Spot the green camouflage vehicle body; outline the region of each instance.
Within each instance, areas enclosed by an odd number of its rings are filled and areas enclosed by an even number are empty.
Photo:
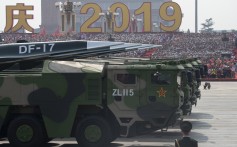
[[[61,137],[70,136],[71,130],[70,130],[64,126],[72,126],[77,112],[76,110],[79,104],[94,105],[101,104],[101,98],[99,97],[91,100],[86,91],[88,79],[97,79],[98,84],[102,83],[101,82],[101,71],[96,69],[96,65],[94,69],[90,68],[79,69],[67,68],[67,70],[61,68],[59,63],[46,61],[42,72],[14,72],[5,72],[0,74],[1,78],[1,86],[0,91],[1,93],[0,104],[9,108],[10,113],[20,114],[24,109],[24,113],[28,114],[37,113],[35,109],[40,109],[39,115],[41,114],[44,121],[48,136],[53,137]],[[89,72],[94,74],[86,74]],[[99,89],[98,92],[102,92]],[[18,106],[14,108],[13,106]]]
[[[51,138],[66,137],[76,137],[78,144],[88,147],[93,147],[104,146],[121,135],[126,137],[131,136],[138,135],[173,125],[182,114],[180,108],[183,104],[183,92],[179,88],[181,72],[184,68],[180,65],[174,66],[161,64],[145,65],[125,65],[102,63],[92,63],[68,61],[54,61],[46,60],[42,69],[38,69],[26,71],[13,71],[9,70],[0,72],[0,133],[1,137],[7,137],[11,144],[18,147],[27,147],[36,146],[49,141]],[[162,80],[157,80],[157,75],[164,76]]]
[[[179,66],[184,66],[177,61],[173,61],[157,60],[152,60],[145,58],[136,58],[120,57],[116,57],[114,58],[107,59],[103,59],[97,58],[98,62],[108,62],[124,64],[141,64],[145,65],[154,64],[164,64],[171,67],[174,66],[174,67]],[[190,96],[191,96],[190,91],[191,88],[190,87],[188,84],[188,81],[186,73],[184,74],[182,74],[183,72],[182,70],[181,74],[181,82],[180,87],[184,94],[184,99],[181,99],[181,103],[179,104],[182,104],[180,108],[181,108],[183,115],[187,115],[191,112],[191,108],[192,106],[190,100],[191,99]],[[83,59],[78,59],[81,61],[83,61]],[[190,65],[191,67],[191,64]]]
[[[193,77],[192,79],[191,73],[188,69],[187,71],[188,68],[192,68],[192,65],[187,63],[182,63],[182,61],[179,62],[184,66],[185,70],[183,72],[183,82],[182,86],[183,84],[184,98],[184,103],[182,107],[182,108],[184,115],[189,115],[191,113],[192,109],[192,103],[193,97],[194,95],[192,91],[193,91],[192,88],[192,84],[189,83],[193,82]]]
[[[192,105],[196,105],[197,103],[197,98],[199,98],[201,97],[201,93],[199,89],[199,88],[201,84],[201,77],[204,77],[206,71],[204,71],[204,66],[199,59],[195,58],[181,60],[173,59],[158,59],[154,60],[144,59],[135,58],[135,59],[126,58],[121,57],[120,59],[128,60],[126,61],[129,62],[136,62],[139,64],[143,63],[144,64],[151,63],[155,64],[158,63],[169,64],[173,62],[173,64],[180,64],[185,67],[184,74],[182,77],[182,84],[181,86],[184,93],[184,103],[182,107],[181,107],[183,111],[183,114],[186,115],[190,114],[192,109]],[[187,75],[188,73],[189,75],[189,76]]]
[[[172,60],[167,60],[168,62],[171,61],[176,61],[178,65],[179,64],[180,64],[186,69],[184,70],[183,71],[182,86],[181,86],[184,93],[184,103],[182,107],[180,108],[183,110],[183,114],[185,115],[189,115],[191,113],[192,109],[192,105],[196,105],[197,103],[197,97],[201,95],[201,93],[199,89],[199,82],[200,78],[196,78],[196,75],[198,71],[198,69],[194,68],[192,64],[191,63],[195,64],[194,59],[178,60],[170,59]],[[164,61],[161,63],[165,63],[164,60],[157,60],[160,61]],[[189,61],[192,60],[192,62]],[[196,70],[197,72],[195,72]],[[201,66],[201,63],[200,64]]]
[[[201,97],[201,92],[199,88],[201,84],[201,71],[200,73],[201,69],[200,71],[201,67],[199,66],[204,66],[200,63],[197,63],[197,59],[191,59],[188,61],[192,64],[193,68],[193,75],[195,79],[196,79],[194,84],[196,88],[195,87],[195,92],[194,92],[196,96],[196,97],[200,99]]]
[[[180,61],[170,60],[147,60],[141,59],[137,61],[136,60],[132,61],[132,59],[126,59],[128,63],[131,62],[137,62],[139,64],[154,64],[161,63],[167,65],[175,66],[176,65],[183,66],[185,68],[181,73],[181,82],[180,86],[182,91],[183,91],[184,95],[184,99],[182,100],[182,104],[181,109],[183,113],[183,115],[187,115],[191,113],[192,107],[192,105],[191,100],[193,99],[192,96],[192,89],[190,84],[189,83],[190,79],[188,79],[188,77],[186,69],[188,67],[192,68],[192,65],[190,64],[181,64]]]
[[[184,70],[182,70],[181,75],[181,85],[180,83],[181,88],[184,93],[184,97],[183,104],[181,107],[181,109],[183,113],[184,116],[189,115],[191,113],[192,109],[192,102],[191,104],[192,98],[192,90],[189,84],[190,79],[189,79],[190,77],[188,75],[188,71],[186,69],[187,67],[191,67],[191,65],[189,64],[183,64],[179,61],[163,61],[160,63],[169,64],[170,64],[170,62],[174,64],[180,65],[184,67]]]
[[[196,88],[197,83],[196,85],[197,82],[195,78],[194,79],[195,75],[195,72],[194,74],[193,68],[194,68],[191,63],[190,63],[185,60],[181,60],[180,63],[184,66],[186,74],[187,74],[188,80],[187,78],[187,83],[188,87],[187,90],[189,90],[189,96],[190,94],[189,98],[186,98],[190,100],[187,101],[187,105],[191,108],[189,109],[192,109],[192,105],[196,105],[197,101],[197,97],[195,93],[197,86]],[[191,102],[191,107],[190,105]]]
[[[119,122],[120,126],[124,126],[128,128],[125,130],[133,129],[135,121],[140,122],[140,123],[145,120],[148,121],[145,126],[149,125],[150,126],[141,131],[141,133],[145,132],[151,128],[161,129],[173,125],[176,121],[182,114],[180,107],[182,104],[182,100],[181,102],[183,96],[182,91],[178,90],[178,84],[173,82],[177,80],[177,76],[180,71],[183,67],[176,67],[164,65],[128,65],[113,65],[109,66],[108,71],[108,79],[111,79],[112,83],[107,85],[118,92],[120,92],[126,95],[122,97],[120,96],[111,97],[111,101],[115,99],[109,106],[110,109],[116,117]],[[122,73],[129,74],[135,74],[139,80],[136,83],[124,85],[133,77],[127,77],[127,80],[121,79],[114,79],[114,74],[118,75]],[[140,118],[134,119],[128,123],[125,121],[121,121],[121,118],[125,118],[129,120],[136,114],[136,112]],[[133,89],[135,94],[132,96],[127,96],[126,91],[124,93],[124,88],[129,91]],[[156,82],[156,78],[154,75],[158,71],[161,77],[162,75],[162,80]],[[171,113],[176,113],[169,123],[167,117],[174,114]],[[124,135],[133,135],[131,134],[126,134],[129,132],[135,132],[133,131],[129,131]],[[122,100],[122,104],[126,104],[127,106],[120,105]],[[108,95],[114,95],[108,91]],[[135,128],[140,128],[137,124]],[[135,114],[131,114],[130,113],[134,112]],[[128,114],[132,115],[128,117]],[[123,113],[120,111],[123,110]],[[124,67],[125,69],[121,68]],[[136,110],[138,111],[131,111]]]
[[[176,88],[180,86],[175,84],[178,82],[174,80],[177,78],[177,75],[181,77],[181,71],[185,68],[181,65],[177,64],[163,64],[155,62],[154,63],[150,62],[146,64],[142,63],[139,58],[126,58],[125,60],[117,58],[109,59],[100,58],[96,58],[91,61],[92,60],[82,59],[77,59],[74,61],[89,62],[97,62],[102,63],[107,62],[111,64],[119,64],[119,65],[113,65],[116,67],[121,67],[123,66],[118,66],[124,64],[124,66],[131,66],[131,69],[134,69],[133,66],[139,67],[140,66],[145,66],[151,67],[156,66],[156,68],[149,70],[145,69],[144,72],[145,75],[143,75],[144,79],[148,79],[145,81],[146,89],[144,93],[146,93],[151,95],[153,96],[147,96],[149,100],[149,101],[154,102],[156,98],[155,98],[158,91],[158,89],[162,88],[163,89],[165,87],[164,91],[169,90],[173,91],[177,90],[178,95],[168,94],[166,94],[166,101],[162,102],[160,107],[159,105],[156,112],[156,113],[160,114],[160,111],[164,111],[161,109],[164,109],[169,108],[165,105],[170,101],[173,101],[174,97],[175,98],[179,99],[179,104],[178,108],[180,109],[183,103],[183,91],[179,89]],[[167,79],[166,83],[157,83],[151,81],[150,76],[157,72],[157,69],[160,75],[161,75],[160,78],[164,80],[163,82]],[[178,119],[181,119],[180,116],[182,113],[179,109],[178,113]],[[173,125],[176,120],[172,120],[170,124],[167,126]],[[140,72],[143,71],[142,68],[137,71],[141,78]],[[180,98],[176,96],[181,95]],[[114,83],[119,83],[115,81],[114,81]],[[179,81],[179,84],[183,82]],[[168,112],[162,112],[164,114]],[[157,68],[160,67],[161,69]],[[160,129],[161,127],[157,128]],[[134,103],[133,100],[132,103]],[[153,79],[154,81],[154,76]],[[171,82],[174,81],[176,82]]]
[[[191,95],[190,91],[191,89],[188,83],[188,77],[186,72],[184,68],[181,73],[181,80],[180,87],[184,94],[184,98],[183,98],[181,107],[180,107],[184,116],[185,116],[191,113],[192,107],[190,100],[191,100]],[[151,62],[157,63],[161,63],[167,65],[174,65],[172,66],[176,65],[183,66],[185,68],[186,65],[180,64],[180,62],[178,61],[163,61],[165,60],[161,61],[160,60],[154,61],[152,60]],[[147,62],[146,60],[145,62]]]
[[[189,98],[187,97],[185,97],[185,100],[190,99],[190,101],[185,101],[183,107],[186,108],[184,112],[184,114],[190,114],[185,112],[187,112],[191,109],[190,104],[191,101],[192,106],[197,104],[197,98],[201,99],[201,92],[199,88],[201,84],[201,71],[204,72],[203,65],[200,60],[199,60],[196,58],[190,58],[192,59],[177,60],[177,62],[179,62],[184,66],[185,70],[185,73],[186,71],[188,75],[189,74],[188,79],[188,85],[185,86],[187,87],[183,89],[184,93],[186,93],[186,96],[189,96]],[[184,82],[186,81],[185,79]],[[188,72],[192,72],[190,73]],[[190,92],[190,96],[189,95]]]

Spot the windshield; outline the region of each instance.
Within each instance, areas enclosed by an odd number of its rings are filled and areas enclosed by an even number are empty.
[[[190,71],[187,72],[188,82],[191,83],[193,79],[193,77],[192,72]]]
[[[170,79],[171,81],[171,75],[166,73],[162,73],[156,72],[155,74],[151,74],[151,83],[154,84],[166,85],[171,83]]]

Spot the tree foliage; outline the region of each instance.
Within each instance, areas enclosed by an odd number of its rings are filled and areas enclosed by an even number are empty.
[[[206,19],[204,23],[200,24],[204,27],[201,29],[201,32],[212,32],[213,30],[212,25],[213,27],[214,23],[212,19],[213,18],[208,18],[210,19]]]

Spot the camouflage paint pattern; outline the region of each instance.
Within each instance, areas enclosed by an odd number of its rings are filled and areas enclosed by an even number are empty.
[[[183,111],[185,111],[186,108],[188,109],[190,109],[186,111],[191,111],[191,107],[190,104],[191,105],[192,105],[190,101],[194,101],[193,104],[196,103],[197,96],[195,94],[197,90],[194,88],[197,86],[190,87],[187,82],[187,78],[186,80],[185,77],[182,77],[182,83],[181,88],[182,86],[182,90],[184,93],[184,106],[182,106]],[[161,60],[157,59],[159,60],[141,60],[140,63],[142,62],[145,63],[160,63],[168,65],[177,65],[181,64],[183,66],[187,69],[188,68],[193,70],[194,67],[189,63],[188,62],[188,61],[192,61],[195,65],[194,59],[186,60],[179,60],[169,59]],[[197,85],[197,81],[193,81],[194,85]],[[190,107],[190,108],[188,108],[186,107]],[[193,95],[192,93],[193,90]],[[193,76],[195,76],[194,74]]]
[[[192,105],[196,105],[197,101],[197,97],[198,98],[196,94],[198,90],[199,91],[201,91],[197,88],[199,87],[198,84],[196,77],[195,69],[196,70],[197,68],[193,67],[198,64],[194,61],[190,60],[186,60],[182,62],[186,65],[185,68],[192,73],[193,78],[192,83],[189,83],[191,90],[191,100],[190,98]]]
[[[109,65],[107,73],[108,77],[108,86],[112,88],[108,90],[108,105],[110,109],[116,117],[120,125],[123,126],[131,127],[135,122],[140,121],[149,121],[153,126],[162,128],[166,126],[170,117],[179,109],[179,105],[180,101],[179,97],[181,95],[177,89],[177,84],[175,84],[177,77],[177,72],[170,72],[173,70],[180,70],[184,67],[175,67],[171,66],[167,67],[167,65],[160,65],[158,66],[154,64],[141,65],[135,64],[126,64],[124,65]],[[151,74],[155,74],[157,71],[166,74],[171,74],[170,85],[159,85],[151,83]],[[124,84],[115,79],[117,74],[135,74],[137,78],[136,84]],[[134,96],[121,96],[121,101],[116,101],[112,94],[112,89],[134,89]],[[131,118],[131,121],[128,123],[123,123],[119,118]],[[154,120],[159,118],[166,118],[162,124],[158,123]],[[163,95],[159,95],[159,93],[162,89],[164,93]],[[149,99],[150,96],[153,99]]]
[[[116,89],[121,89],[125,88],[129,89],[133,88],[135,96],[131,97],[121,96],[121,101],[117,102],[114,97],[108,98],[110,104],[109,107],[116,117],[120,125],[129,127],[137,121],[148,121],[158,128],[162,128],[166,127],[169,122],[167,122],[169,117],[172,117],[173,113],[178,110],[183,103],[183,99],[179,97],[183,97],[183,93],[179,90],[177,90],[177,86],[176,82],[178,72],[185,68],[179,65],[171,65],[157,64],[157,62],[151,62],[150,60],[146,60],[144,63],[138,59],[127,58],[125,59],[103,59],[97,58],[92,60],[82,59],[78,59],[77,61],[89,62],[93,61],[100,62],[107,62],[111,64],[120,64],[120,65],[109,66],[108,74],[108,79],[112,79],[107,84]],[[115,75],[120,73],[129,74],[134,74],[139,76],[138,81],[135,86],[122,84],[118,81],[115,80]],[[159,85],[151,83],[150,75],[156,73],[157,71],[163,74],[171,75],[172,79],[169,85]],[[118,118],[128,118],[128,117],[133,119],[128,123],[124,123]],[[159,124],[153,120],[157,119],[159,118],[166,118],[163,124]],[[159,91],[163,90],[165,96],[159,96]],[[108,95],[111,96],[113,92],[107,91]],[[123,67],[121,64],[125,64]],[[169,121],[173,121],[171,118]]]
[[[85,64],[76,63],[67,61],[68,62],[60,61],[46,61],[43,70],[42,74],[24,73],[26,74],[11,73],[0,75],[1,84],[0,93],[1,93],[0,98],[1,105],[22,105],[39,106],[44,120],[46,129],[49,137],[69,137],[71,132],[77,110],[79,104],[92,104],[94,105],[101,104],[101,98],[99,93],[98,99],[88,100],[88,95],[85,91],[88,89],[87,84],[88,80],[93,79],[100,79],[103,66],[93,65],[89,66]],[[101,86],[96,88],[101,89]]]
[[[1,129],[4,122],[4,120],[6,116],[8,110],[8,106],[3,105],[2,103],[10,103],[9,98],[3,98],[1,95],[0,97],[0,129]],[[0,88],[3,84],[3,80],[4,79],[0,78]]]
[[[200,98],[201,97],[201,93],[199,89],[199,87],[201,83],[201,79],[197,79],[196,76],[195,70],[199,70],[200,72],[199,67],[203,66],[200,60],[199,60],[195,58],[191,58],[193,59],[180,60],[180,61],[185,68],[186,69],[192,72],[193,76],[193,80],[192,84],[190,83],[191,93],[190,91],[191,95],[191,100],[190,98],[192,105],[193,105],[197,103],[197,98]],[[186,92],[189,88],[187,86]]]

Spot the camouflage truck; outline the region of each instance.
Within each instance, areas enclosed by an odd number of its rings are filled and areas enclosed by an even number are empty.
[[[107,62],[119,64],[143,64],[147,65],[152,64],[163,64],[171,66],[178,66],[176,65],[184,66],[184,70],[182,70],[181,75],[181,82],[180,87],[181,89],[184,93],[184,97],[183,104],[181,107],[182,112],[184,116],[188,115],[191,113],[192,107],[192,102],[190,101],[196,101],[196,96],[192,96],[195,94],[192,94],[192,85],[189,84],[192,83],[194,79],[192,77],[192,73],[191,71],[187,71],[186,67],[192,68],[194,67],[190,64],[186,63],[183,64],[179,62],[181,61],[163,60],[151,60],[147,58],[139,58],[121,57],[113,57],[111,58],[94,58],[93,61],[98,62]],[[77,59],[77,61],[81,61],[88,62],[91,60],[83,59]],[[182,118],[180,119],[183,119],[183,115]]]
[[[0,137],[3,138],[7,137],[11,145],[18,147],[26,147],[39,146],[54,138],[60,138],[75,137],[79,145],[86,147],[95,147],[104,146],[115,139],[119,136],[129,137],[146,133],[173,125],[182,114],[181,107],[183,104],[183,93],[180,87],[181,81],[181,73],[184,67],[180,65],[151,64],[147,65],[137,64],[133,64],[127,65],[89,62],[69,61],[45,60],[42,68],[38,67],[18,71],[16,67],[10,68],[0,71]]]
[[[195,93],[195,92],[197,88],[196,84],[197,82],[195,78],[194,79],[195,74],[194,73],[192,64],[190,63],[186,60],[180,60],[180,63],[184,66],[185,70],[184,71],[187,75],[187,80],[184,82],[187,82],[188,87],[186,89],[188,94],[186,95],[190,95],[184,100],[186,100],[185,102],[186,106],[183,106],[188,108],[186,109],[191,111],[190,112],[191,114],[192,106],[192,105],[196,105],[197,103],[197,97]]]
[[[178,87],[181,93],[183,93],[183,84],[184,76],[187,76],[185,75],[183,75],[182,72],[184,69],[184,67],[182,65],[172,61],[168,62],[163,62],[151,61],[150,59],[146,58],[139,58],[121,57],[112,57],[107,58],[93,58],[93,60],[89,59],[75,59],[75,61],[88,62],[98,62],[100,63],[107,62],[111,64],[115,64],[136,65],[140,65],[153,66],[157,64],[165,64],[166,67],[168,67],[161,72],[166,72],[162,74],[159,73],[156,78],[159,80],[158,84],[161,85],[165,85],[164,81],[168,80],[170,77],[165,75],[168,73],[171,73],[177,70],[177,66],[179,68],[180,72],[178,73],[180,82],[178,82]],[[180,105],[179,107],[181,111],[180,116],[176,119],[178,120],[182,120],[183,118],[184,111],[183,109],[185,93],[180,97]],[[166,126],[167,127],[161,130],[163,131],[167,131],[169,125],[170,126],[176,124],[173,122]],[[173,83],[169,82],[165,84],[169,84],[171,84]],[[173,99],[168,95],[169,99]],[[170,87],[167,85],[167,89],[168,88]],[[163,81],[163,84],[162,83],[161,81]],[[160,129],[159,127],[158,129]]]
[[[169,59],[172,61],[176,61],[183,65],[185,69],[184,72],[186,73],[187,77],[186,81],[184,78],[183,82],[186,84],[183,84],[184,89],[183,90],[186,96],[185,97],[185,101],[183,106],[184,114],[190,114],[186,112],[190,111],[191,114],[191,110],[190,101],[191,103],[191,104],[196,106],[197,102],[197,98],[201,99],[201,92],[199,88],[201,84],[201,78],[204,77],[206,71],[204,68],[204,66],[199,59],[195,58],[191,58],[189,59],[184,59],[180,60],[174,59]],[[188,81],[188,85],[187,83]]]
[[[196,97],[200,99],[201,97],[201,92],[199,88],[201,84],[201,70],[203,74],[203,68],[199,67],[202,66],[201,64],[197,63],[196,59],[188,59],[190,60],[186,60],[193,66],[192,70],[194,79],[197,79],[193,81],[195,82],[193,83],[195,88],[194,87],[194,92],[196,96]],[[195,104],[196,106],[196,103]]]
[[[181,62],[181,60],[162,59],[162,60],[157,59],[155,60],[151,60],[147,58],[138,58],[120,57],[113,57],[108,61],[115,62],[120,62],[124,64],[156,64],[161,63],[159,64],[164,64],[172,66],[172,65],[175,66],[177,65],[184,66],[185,69],[181,71],[181,86],[180,84],[181,89],[184,93],[184,99],[183,104],[181,107],[184,117],[185,116],[190,114],[192,109],[192,104],[195,102],[196,102],[196,97],[192,91],[193,91],[192,88],[194,88],[192,83],[194,79],[193,78],[192,72],[187,70],[187,68],[191,68],[192,70],[193,66],[189,63],[186,63],[186,60],[182,60],[185,62]],[[100,61],[101,61],[101,59],[97,59]],[[107,59],[106,59],[107,61],[109,60]],[[192,102],[193,100],[194,102]]]
[[[182,103],[183,103],[181,107],[180,107],[184,116],[185,116],[191,113],[192,108],[191,99],[191,88],[189,84],[190,79],[191,77],[187,74],[191,74],[189,72],[185,70],[186,65],[181,64],[179,61],[172,61],[156,60],[146,61],[142,60],[137,63],[150,64],[150,63],[157,64],[157,63],[173,66],[178,66],[176,65],[183,66],[184,68],[181,72],[181,79],[180,88],[183,92],[184,94],[184,98]],[[129,62],[131,62],[130,60]],[[183,119],[183,116],[182,117]]]
[[[198,67],[200,70],[201,78],[205,78],[208,74],[208,69],[207,65],[203,64],[201,60],[197,58],[193,58],[193,60],[197,62],[198,66]]]
[[[157,61],[164,64],[170,64],[170,62],[174,64],[179,64],[183,66],[184,68],[184,70],[182,70],[181,83],[181,88],[184,93],[184,101],[182,106],[181,107],[182,111],[184,116],[191,114],[192,109],[192,105],[196,105],[197,103],[197,92],[195,91],[200,91],[197,86],[198,80],[201,80],[197,78],[196,79],[197,72],[195,72],[195,68],[193,67],[191,63],[187,62],[190,61],[185,59],[182,60],[166,59],[166,62],[163,58],[163,60],[156,60],[157,63]]]
[[[184,103],[182,107],[183,113],[185,115],[187,115],[191,113],[192,105],[196,105],[197,103],[197,98],[201,99],[201,92],[199,88],[201,84],[201,78],[204,78],[207,74],[207,69],[206,65],[203,65],[201,61],[197,58],[183,59],[158,59],[138,58],[118,57],[116,57],[112,59],[114,59],[119,60],[117,59],[123,60],[123,61],[128,63],[131,62],[136,62],[140,64],[142,63],[145,64],[153,64],[159,63],[168,64],[173,63],[180,64],[185,67],[185,70],[183,71],[182,78],[182,84],[181,86],[184,93]]]
[[[180,61],[179,60],[175,61],[171,61],[173,60],[169,61],[160,61],[160,63],[167,64],[169,64],[180,65],[184,67],[184,70],[182,70],[181,75],[181,85],[180,85],[182,90],[184,93],[184,99],[182,107],[181,105],[181,109],[182,111],[184,116],[186,116],[190,114],[192,110],[192,102],[193,98],[192,89],[192,85],[190,85],[190,81],[191,83],[193,79],[192,77],[192,73],[185,68],[193,66],[190,64],[184,64]]]
[[[184,88],[183,90],[186,95],[185,97],[185,101],[183,106],[184,114],[189,114],[191,113],[192,105],[195,105],[196,107],[197,102],[197,98],[201,99],[201,92],[199,88],[201,84],[201,72],[200,74],[201,70],[203,74],[203,68],[199,68],[203,66],[201,62],[201,60],[198,64],[197,61],[199,59],[193,58],[189,59],[177,60],[176,61],[183,65],[185,69],[183,72],[186,73],[187,80],[183,80],[184,84]],[[190,104],[191,101],[191,106]]]

